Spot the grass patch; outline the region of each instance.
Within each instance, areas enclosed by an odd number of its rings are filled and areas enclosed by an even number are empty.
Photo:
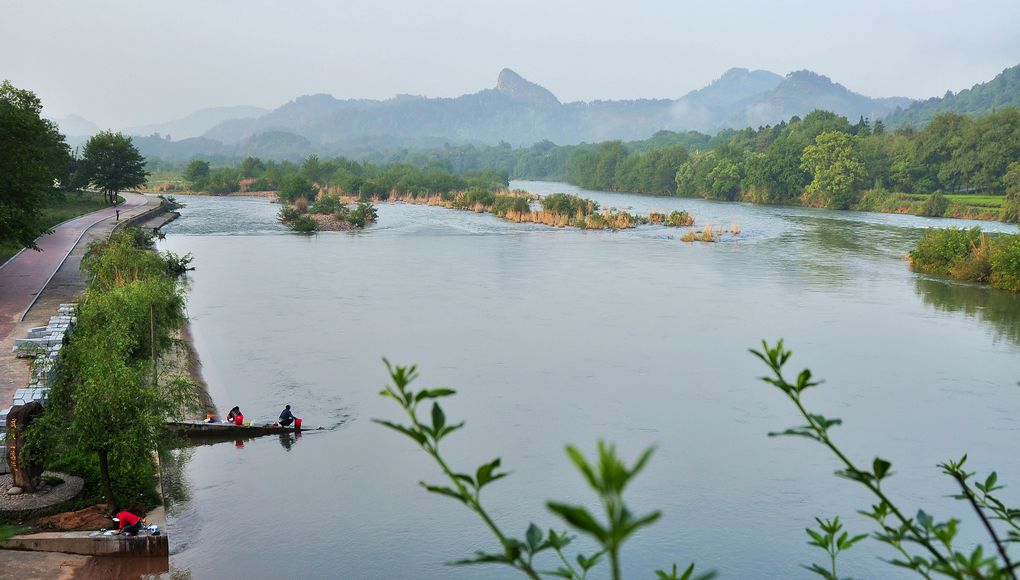
[[[982,195],[960,194],[949,194],[944,196],[950,201],[963,206],[968,206],[986,208],[1001,208],[1005,199],[1005,195]],[[906,194],[912,200],[924,201],[929,197],[927,194]]]
[[[41,210],[39,218],[42,225],[48,229],[73,218],[105,208],[107,204],[102,193],[90,192],[55,192],[47,196],[46,203]],[[0,242],[0,265],[22,250],[22,246],[14,242]],[[123,198],[118,198],[119,202],[123,202]]]

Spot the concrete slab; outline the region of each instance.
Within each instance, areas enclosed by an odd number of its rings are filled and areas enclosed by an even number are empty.
[[[5,541],[0,541],[0,549],[46,552],[57,552],[93,556],[116,557],[168,557],[169,552],[167,536],[163,535],[158,536],[140,535],[135,537],[119,536],[105,536],[98,532],[41,532],[15,536]]]

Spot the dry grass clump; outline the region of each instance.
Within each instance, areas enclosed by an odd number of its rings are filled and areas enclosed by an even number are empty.
[[[679,239],[685,242],[716,242],[727,233],[735,237],[741,233],[740,226],[734,222],[728,229],[722,226],[715,227],[711,226],[706,226],[700,230],[691,230],[682,235]]]
[[[715,242],[716,238],[711,227],[706,227],[701,230],[702,231],[694,230],[689,231],[682,236],[679,240],[686,242]]]

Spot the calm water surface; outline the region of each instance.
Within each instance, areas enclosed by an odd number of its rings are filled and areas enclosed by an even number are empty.
[[[961,506],[947,499],[952,483],[937,474],[936,463],[970,452],[974,469],[998,469],[1015,504],[1020,497],[1020,299],[1001,292],[913,274],[902,258],[926,227],[969,223],[904,216],[804,210],[582,191],[603,204],[633,211],[688,209],[700,224],[740,225],[742,233],[716,244],[684,245],[675,230],[649,226],[621,232],[590,232],[506,223],[485,215],[418,206],[382,205],[378,223],[362,232],[300,236],[284,231],[274,220],[278,207],[254,198],[191,198],[160,248],[195,255],[188,308],[205,378],[221,412],[238,404],[248,418],[271,420],[288,402],[307,424],[331,427],[326,432],[190,448],[167,466],[172,566],[197,578],[514,578],[501,568],[451,568],[443,564],[497,546],[479,522],[452,500],[426,494],[417,481],[441,482],[438,471],[411,442],[369,421],[374,417],[400,419],[396,405],[376,395],[387,378],[380,357],[421,367],[420,386],[451,386],[460,393],[446,404],[448,417],[467,420],[464,431],[448,440],[447,453],[465,471],[499,455],[513,475],[489,488],[488,505],[506,530],[522,535],[529,521],[562,528],[542,507],[548,498],[590,503],[592,497],[562,451],[569,442],[591,451],[600,437],[616,443],[627,458],[657,444],[653,460],[627,493],[634,511],[663,510],[661,522],[634,537],[624,549],[627,577],[646,578],[674,561],[718,569],[722,578],[809,578],[800,564],[819,560],[802,532],[815,516],[843,516],[854,533],[870,529],[854,511],[873,501],[856,486],[833,476],[835,459],[809,441],[767,437],[765,433],[800,423],[784,396],[756,379],[765,370],[746,349],[783,336],[794,350],[793,371],[808,366],[827,383],[805,398],[812,410],[845,419],[836,436],[853,458],[868,463],[877,453],[895,464],[887,491],[911,511],[922,505],[942,517],[963,516],[972,539],[979,526]],[[847,555],[842,573],[863,579],[897,577],[879,558],[894,554],[868,540]],[[512,185],[538,192],[579,190],[562,184],[519,181]],[[1015,226],[981,223],[986,229],[1016,231]]]

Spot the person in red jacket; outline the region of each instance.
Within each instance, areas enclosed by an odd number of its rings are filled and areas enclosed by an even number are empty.
[[[119,529],[113,533],[117,535],[123,534],[130,536],[135,536],[141,529],[142,518],[126,510],[122,510],[114,516],[113,520],[119,522]]]

